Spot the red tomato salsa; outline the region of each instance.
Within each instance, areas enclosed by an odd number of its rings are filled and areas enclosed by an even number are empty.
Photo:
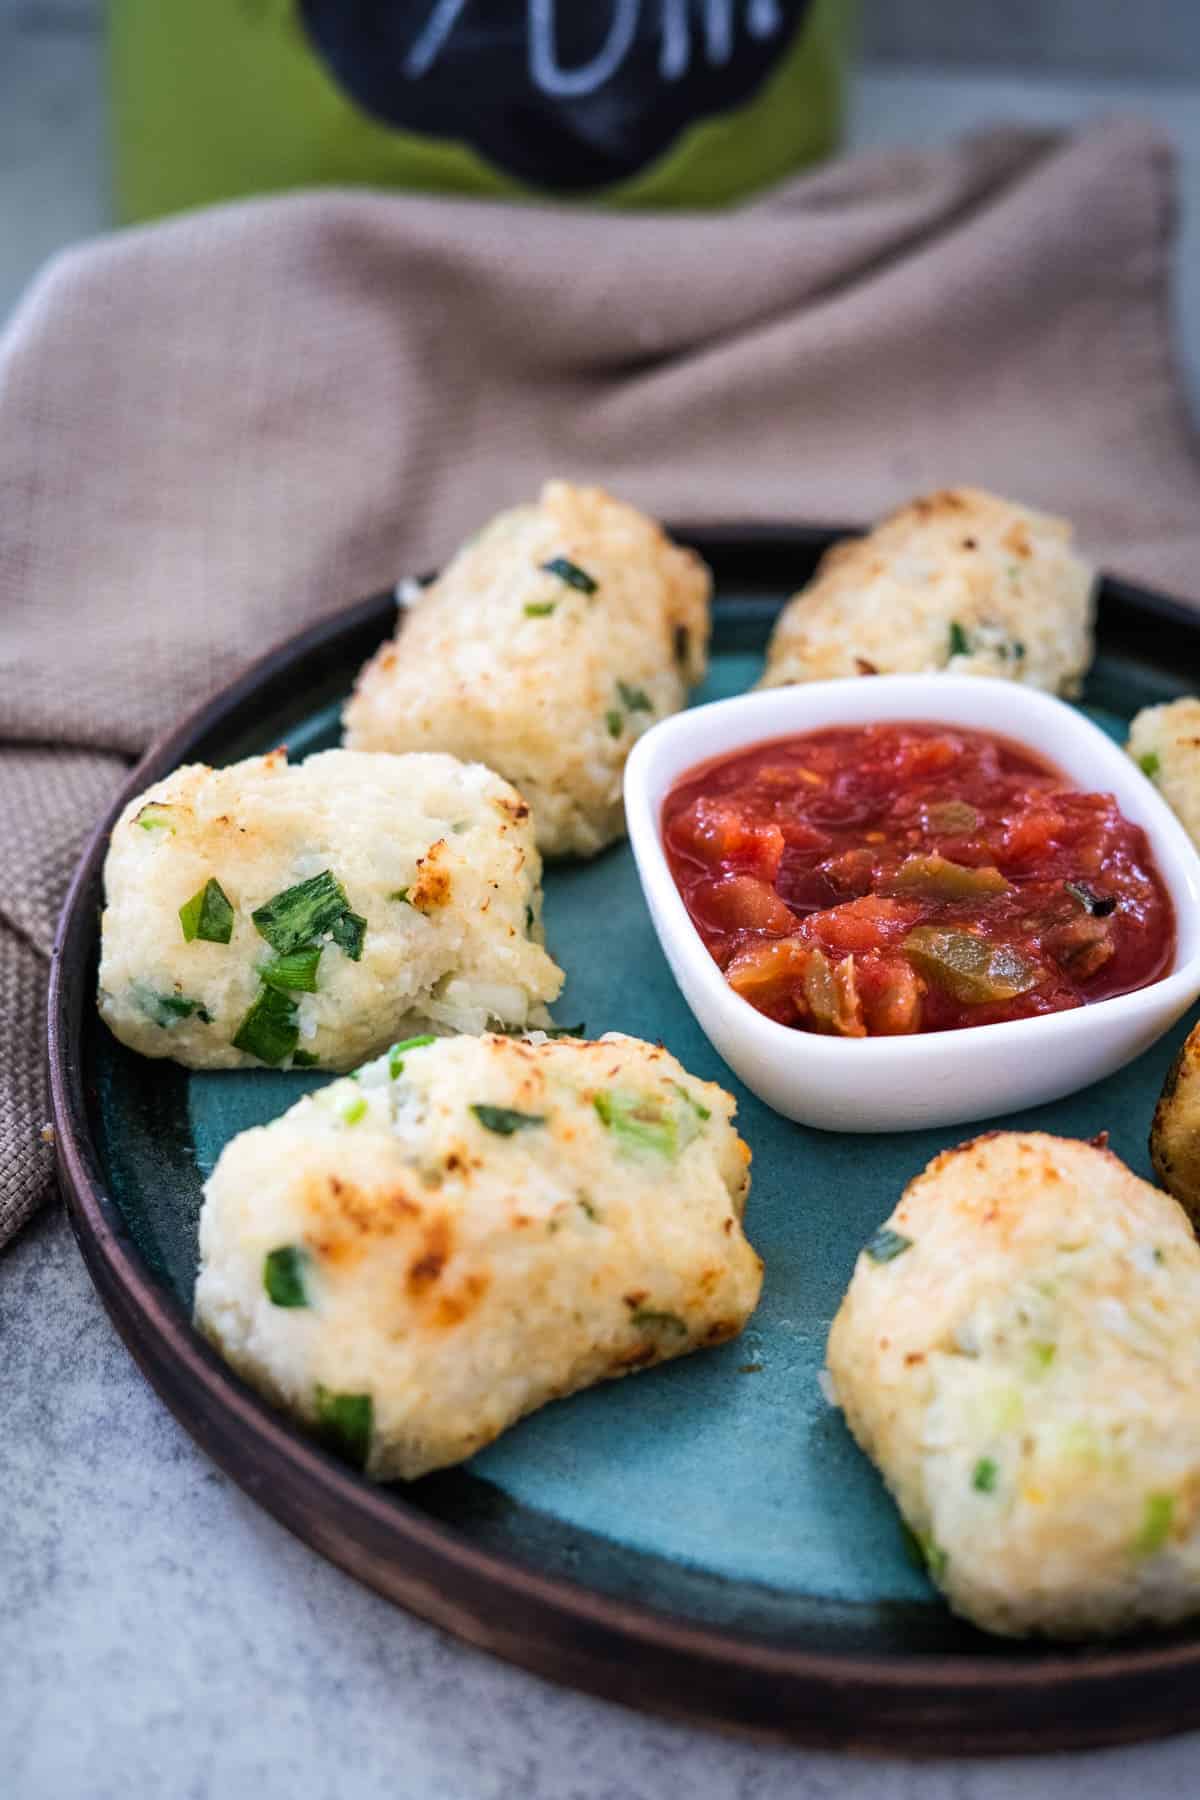
[[[850,1037],[947,1030],[1064,1010],[1145,986],[1170,969],[1175,943],[1174,910],[1141,828],[1124,818],[1111,794],[1079,792],[1058,772],[1018,745],[973,730],[915,723],[892,723],[833,729],[765,743],[694,769],[668,795],[662,815],[668,863],[696,928],[733,989],[768,1017],[799,1028]]]

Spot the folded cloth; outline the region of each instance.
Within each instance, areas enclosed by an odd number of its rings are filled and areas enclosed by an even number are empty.
[[[1118,569],[1186,594],[1200,564],[1200,478],[1169,356],[1166,297],[1173,213],[1170,151],[1138,123],[1109,123],[1072,135],[996,132],[932,154],[872,154],[828,165],[733,213],[633,217],[338,191],[229,206],[119,235],[56,259],[28,293],[0,346],[0,814],[10,855],[0,894],[0,1243],[49,1191],[52,1158],[43,1143],[42,1006],[54,917],[71,861],[131,755],[255,653],[319,615],[438,559],[494,509],[529,494],[547,472],[602,482],[647,509],[688,521],[866,520],[919,489],[968,480],[1072,516],[1088,550]]]

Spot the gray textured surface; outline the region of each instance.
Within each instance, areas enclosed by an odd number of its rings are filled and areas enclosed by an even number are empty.
[[[760,1748],[661,1724],[547,1686],[456,1645],[359,1588],[278,1529],[204,1460],[142,1382],[96,1301],[60,1211],[42,1218],[0,1261],[0,1354],[4,1369],[0,1463],[0,1792],[6,1800],[285,1800],[664,1800],[688,1789],[710,1800],[1106,1800],[1195,1792],[1200,1771],[1200,1738],[1054,1761],[908,1767]],[[0,315],[50,248],[105,224],[94,45],[70,31],[24,31],[19,57],[13,51],[11,0],[0,5]],[[992,118],[1072,119],[1114,103],[1150,112],[1177,139],[1183,157],[1189,219],[1182,287],[1190,326],[1199,321],[1200,266],[1191,219],[1200,203],[1200,103],[1195,92],[873,72],[860,83],[854,126],[858,142],[932,141]],[[1200,337],[1190,332],[1192,373],[1200,372]]]

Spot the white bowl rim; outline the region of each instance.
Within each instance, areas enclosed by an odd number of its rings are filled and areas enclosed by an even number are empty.
[[[985,1033],[987,1049],[1001,1055],[1033,1030],[1044,1043],[1052,1029],[1065,1036],[1143,1013],[1164,1012],[1180,997],[1200,994],[1200,857],[1173,811],[1121,748],[1078,708],[1038,689],[992,677],[936,673],[858,677],[756,690],[689,708],[659,721],[636,742],[625,767],[625,798],[631,844],[656,927],[686,960],[724,1026],[769,1053],[802,1059],[812,1053],[883,1076],[912,1068],[915,1053],[926,1060],[963,1052],[963,1033]],[[1130,992],[1056,1012],[948,1031],[891,1037],[846,1038],[806,1032],[768,1018],[732,990],[696,930],[669,869],[662,842],[661,813],[666,795],[688,770],[752,746],[833,726],[908,721],[979,729],[1023,746],[1022,719],[1063,730],[1063,751],[1026,746],[1076,781],[1066,740],[1098,752],[1121,788],[1129,774],[1133,809],[1116,793],[1122,814],[1143,827],[1175,912],[1176,960],[1169,972]],[[651,765],[666,747],[695,737],[703,722],[726,726],[720,750],[692,753],[658,785]],[[1012,711],[1011,724],[1003,729],[952,717],[956,702],[977,704],[989,697]],[[1088,781],[1081,791],[1114,791],[1104,782]],[[767,728],[759,721],[780,718],[791,708],[795,717]],[[812,717],[830,707],[834,716]]]

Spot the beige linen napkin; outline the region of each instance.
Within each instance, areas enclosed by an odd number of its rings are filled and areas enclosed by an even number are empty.
[[[1200,481],[1172,371],[1165,319],[1172,204],[1171,156],[1149,130],[1113,123],[1072,136],[1004,132],[931,154],[864,155],[805,176],[736,213],[630,217],[338,191],[243,204],[120,235],[56,260],[32,289],[0,345],[0,830],[9,855],[0,888],[0,1243],[48,1192],[41,1012],[54,917],[72,860],[131,756],[251,656],[308,621],[441,557],[493,509],[528,494],[548,472],[601,481],[645,508],[691,520],[863,520],[926,486],[972,480],[1073,516],[1089,549],[1117,568],[1187,594],[1200,550]]]

